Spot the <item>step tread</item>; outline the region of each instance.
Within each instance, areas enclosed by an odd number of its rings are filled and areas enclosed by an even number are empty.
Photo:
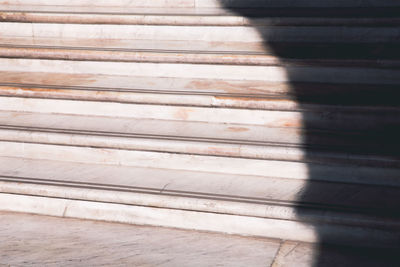
[[[326,43],[337,44],[357,44],[362,43],[371,45],[376,44],[394,45],[399,43],[399,31],[397,26],[385,25],[381,27],[368,26],[360,25],[352,27],[342,26],[344,24],[319,26],[317,25],[299,26],[295,25],[261,25],[256,27],[249,25],[203,25],[193,26],[192,24],[182,25],[158,25],[128,24],[124,25],[118,24],[63,24],[55,23],[51,22],[33,23],[5,22],[0,23],[0,28],[3,36],[15,37],[16,36],[52,38],[76,38],[111,39],[150,40],[182,40],[222,42],[241,42],[245,40],[249,42],[282,43],[322,44]]]
[[[203,48],[210,49],[198,51],[193,47],[189,46],[191,42],[187,43],[181,42],[177,47],[172,45],[169,41],[166,42],[162,41],[157,43],[157,49],[140,47],[140,42],[137,47],[132,49],[116,48],[111,48],[107,47],[107,43],[98,42],[95,46],[83,46],[78,39],[74,40],[75,46],[66,45],[65,41],[63,45],[59,46],[60,42],[55,39],[49,39],[45,45],[38,44],[36,38],[26,38],[23,45],[12,43],[5,44],[0,41],[0,57],[13,58],[63,60],[80,60],[126,62],[171,63],[200,64],[221,65],[243,65],[266,66],[303,67],[338,67],[395,69],[400,68],[400,60],[392,59],[351,59],[341,58],[337,59],[331,58],[307,58],[307,56],[295,58],[283,58],[267,51],[263,53],[259,51],[251,51],[252,46],[251,44],[247,51],[240,50],[243,44],[239,44],[239,50],[234,52],[236,43],[231,44],[220,47],[223,51],[217,51],[215,46],[211,44]],[[147,44],[142,41],[141,44]],[[254,45],[256,49],[258,45]]]
[[[20,182],[24,183],[61,186],[114,191],[121,192],[141,193],[156,195],[165,195],[214,200],[232,201],[242,203],[249,203],[266,205],[291,206],[299,206],[319,209],[342,210],[352,210],[362,213],[369,213],[396,216],[390,213],[399,208],[400,202],[399,187],[373,186],[342,183],[330,183],[318,181],[304,181],[256,176],[250,176],[176,170],[158,169],[118,166],[111,166],[53,161],[0,157],[0,161],[4,167],[0,170],[0,180],[6,182]]]
[[[138,15],[157,15],[161,16],[180,15],[189,15],[187,16],[196,15],[202,16],[213,15],[223,15],[238,16],[232,11],[216,8],[174,7],[140,7],[118,6],[77,6],[55,5],[0,5],[0,12],[12,12],[35,13],[51,13],[68,14],[72,15],[77,14],[93,14]]]
[[[363,101],[367,101],[370,107],[374,104],[379,105],[379,99],[388,95],[387,101],[393,100],[393,103],[383,102],[389,106],[397,103],[396,99],[397,85],[367,85],[341,84],[292,82],[288,83],[251,80],[215,79],[195,78],[148,76],[138,76],[94,74],[61,73],[31,72],[0,71],[1,86],[15,86],[47,89],[66,89],[104,91],[155,93],[187,95],[207,95],[231,97],[229,96],[241,97],[260,98],[284,100],[297,100],[302,103],[303,108],[307,101],[308,97],[322,96],[321,102],[327,101],[329,104],[329,99],[339,95],[339,98],[332,100],[337,104],[341,104],[340,100],[341,98],[345,106],[347,101],[351,101],[347,104],[363,105]],[[372,95],[375,99],[369,99]]]
[[[195,51],[197,53],[232,53],[255,54],[268,54],[267,49],[262,43],[240,42],[218,42],[198,41],[160,40],[135,40],[135,41],[123,39],[96,39],[74,38],[52,38],[30,37],[0,37],[0,45],[3,47],[45,47],[80,49],[95,49],[107,51],[172,51],[191,52]]]
[[[104,14],[111,15],[139,15],[172,16],[211,16],[248,17],[256,20],[262,18],[266,19],[279,17],[282,18],[295,18],[299,19],[310,18],[323,18],[327,20],[335,18],[339,21],[345,18],[351,18],[345,21],[356,21],[362,18],[374,20],[380,19],[399,23],[396,15],[400,12],[399,7],[375,7],[338,7],[334,8],[328,7],[270,7],[257,8],[251,7],[244,8],[198,7],[186,7],[182,6],[176,7],[142,7],[120,6],[91,6],[43,5],[0,5],[0,12],[9,13],[13,12],[26,14],[33,13],[61,14],[78,15],[87,14],[100,15]]]
[[[202,141],[212,140],[229,143],[229,141],[239,143],[268,144],[268,138],[265,133],[274,129],[256,125],[224,124],[205,122],[183,121],[166,120],[143,118],[122,118],[98,116],[54,114],[0,111],[0,124],[4,127],[8,126],[32,128],[47,130],[57,130],[61,132],[75,131],[79,131],[93,134],[100,133],[119,136],[146,136],[156,138],[163,138],[195,140]],[[287,131],[278,128],[274,131],[284,133]]]
[[[108,89],[135,91],[160,92],[171,93],[175,92],[181,94],[187,93],[190,94],[206,94],[229,95],[240,95],[244,96],[267,95],[276,90],[285,94],[289,94],[291,90],[290,84],[259,81],[251,81],[210,79],[198,78],[147,76],[108,75],[100,74],[85,74],[63,73],[29,72],[20,72],[0,71],[1,80],[3,84],[21,84],[41,86],[54,86]]]
[[[0,37],[0,47],[29,48],[50,48],[82,50],[107,51],[114,52],[160,52],[171,53],[175,52],[204,54],[211,53],[219,54],[258,55],[264,55],[277,56],[282,63],[286,59],[334,59],[338,60],[342,59],[346,60],[369,59],[373,62],[396,60],[400,57],[396,44],[383,43],[377,44],[368,44],[360,42],[352,44],[324,43],[309,43],[305,44],[299,43],[287,43],[283,42],[266,44],[262,42],[241,42],[235,41],[223,42],[219,41],[185,40],[146,40],[136,39],[135,41],[124,39],[109,39],[71,38],[65,37],[61,38],[31,37],[24,37],[12,36]]]

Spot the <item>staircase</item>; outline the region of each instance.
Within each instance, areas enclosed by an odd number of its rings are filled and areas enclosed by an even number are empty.
[[[237,234],[312,242],[398,247],[400,243],[400,106],[400,2],[391,0],[281,1],[154,0],[150,1],[21,0],[0,2],[0,210]]]

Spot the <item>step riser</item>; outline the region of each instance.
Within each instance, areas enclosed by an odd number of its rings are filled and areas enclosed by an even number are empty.
[[[372,168],[356,166],[330,166],[315,164],[308,164],[296,162],[273,161],[249,159],[219,157],[164,153],[140,151],[133,151],[79,147],[23,143],[1,142],[0,156],[11,157],[17,155],[22,158],[33,159],[54,160],[92,164],[101,164],[125,166],[196,171],[246,175],[266,176],[280,178],[306,180],[310,178],[309,169],[313,171],[312,178],[326,181],[345,182],[352,182],[365,184],[380,185],[400,186],[398,169],[382,168]]]
[[[99,0],[95,2],[88,0],[18,0],[13,1],[13,5],[44,5],[83,6],[101,6],[112,7],[116,6],[137,7],[161,7],[165,8],[170,7],[211,7],[215,8],[222,7],[291,7],[398,7],[399,5],[398,1],[394,0],[361,0],[332,0],[328,1],[302,0],[293,2],[292,0],[271,0],[267,1],[263,0],[249,0],[245,1],[237,0],[154,0],[150,1],[142,0],[137,1],[125,0],[116,0],[112,1],[108,0]],[[0,1],[0,4],[9,5],[11,1]]]
[[[70,24],[22,23],[4,22],[0,24],[1,37],[8,37],[73,38],[116,39],[167,40],[183,40],[217,42],[243,42],[244,39],[247,42],[290,42],[321,43],[325,42],[344,43],[358,42],[372,43],[393,42],[398,43],[398,29],[395,27],[381,27],[377,28],[369,27],[306,27],[308,26],[300,27],[290,26],[253,27],[185,26],[158,26],[136,25],[106,25]]]
[[[164,209],[106,203],[101,203],[73,200],[5,194],[0,194],[0,201],[5,204],[0,209],[4,211],[23,212],[54,216],[107,221],[143,225],[150,225],[210,231],[251,236],[255,236],[312,242],[319,242],[317,233],[324,233],[324,237],[328,237],[331,242],[335,243],[342,242],[367,245],[374,245],[378,243],[383,246],[397,246],[398,236],[390,232],[364,228],[358,228],[341,226],[321,225],[316,229],[312,226],[292,221],[268,219],[211,213]]]
[[[362,84],[386,84],[391,85],[396,84],[400,84],[400,71],[396,70],[391,70],[367,68],[346,68],[324,67],[297,67],[253,66],[245,66],[194,64],[167,64],[145,63],[105,62],[79,61],[46,60],[24,59],[14,59],[0,58],[0,71],[7,71],[63,73],[76,74],[94,74],[115,75],[140,76],[153,77],[155,73],[159,77],[197,78],[212,79],[226,79],[247,81],[286,82],[312,82]]]
[[[48,99],[37,99],[5,97],[0,97],[0,109],[6,111],[12,111],[46,113],[113,117],[128,118],[139,118],[163,120],[186,121],[216,123],[227,123],[247,125],[258,125],[281,128],[300,128],[304,127],[331,130],[340,129],[341,131],[350,130],[355,134],[359,131],[366,130],[372,130],[376,131],[381,127],[392,127],[395,131],[399,125],[397,124],[398,112],[372,113],[362,113],[356,114],[348,113],[326,114],[323,112],[300,112],[257,110],[195,107],[165,106],[138,104],[129,104],[106,102],[95,102]],[[353,123],[357,120],[357,124]]]

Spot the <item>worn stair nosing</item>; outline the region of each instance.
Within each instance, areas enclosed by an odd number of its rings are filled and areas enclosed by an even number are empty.
[[[326,223],[350,226],[399,228],[399,223],[395,220],[376,218],[365,213],[369,209],[363,209],[322,205],[316,205],[304,203],[288,202],[272,200],[259,200],[242,197],[209,195],[193,192],[184,192],[144,188],[130,188],[108,185],[80,184],[52,181],[43,181],[39,179],[29,179],[0,176],[0,183],[1,193],[36,196],[55,198],[62,198],[74,200],[92,201],[109,203],[173,209],[215,213],[244,216],[295,221],[301,222]],[[298,217],[295,213],[304,213],[302,217]],[[298,211],[304,208],[303,212]]]
[[[122,51],[94,49],[87,49],[63,47],[64,48],[33,46],[17,47],[9,45],[2,45],[0,48],[0,57],[11,58],[39,59],[56,60],[96,61],[133,62],[166,63],[209,64],[243,65],[266,66],[301,66],[340,67],[344,67],[387,68],[393,69],[400,68],[400,61],[396,60],[382,59],[384,60],[353,59],[338,60],[332,59],[285,59],[273,55],[249,54],[238,53],[232,54],[225,53],[221,54],[214,52],[197,54],[193,51],[174,52],[170,51]]]
[[[99,0],[95,2],[88,0],[57,0],[56,2],[53,0],[16,0],[12,5],[28,5],[51,6],[66,6],[105,7],[136,7],[176,8],[180,7],[191,8],[237,8],[252,7],[256,8],[267,7],[276,7],[287,8],[291,7],[302,8],[318,7],[323,8],[357,8],[368,7],[372,8],[387,7],[399,7],[399,3],[396,1],[389,0],[371,1],[349,0],[321,1],[299,0],[293,3],[292,1],[272,0],[266,2],[263,0],[258,0],[239,2],[228,0],[155,0],[150,2],[146,1],[116,0],[111,2],[106,0]],[[10,5],[9,1],[3,0],[0,4],[5,5]]]
[[[249,95],[221,93],[213,92],[189,91],[159,90],[132,88],[129,89],[117,88],[79,86],[44,85],[38,84],[14,83],[4,83],[0,82],[0,96],[21,97],[56,99],[94,101],[109,101],[123,103],[135,103],[158,104],[186,106],[212,107],[248,109],[255,109],[285,111],[304,111],[321,110],[333,112],[350,111],[358,112],[363,111],[395,111],[399,109],[397,105],[376,106],[372,104],[362,105],[337,105],[321,104],[316,101],[317,99],[300,104],[298,100],[293,96],[289,94],[257,94]]]
[[[287,26],[291,25],[304,26],[349,26],[358,26],[383,25],[383,26],[400,24],[400,19],[396,18],[375,18],[371,17],[363,18],[344,18],[338,17],[334,18],[328,17],[268,17],[264,18],[260,17],[248,18],[232,14],[179,14],[129,13],[101,12],[53,11],[6,10],[0,10],[0,21],[7,22],[36,23],[87,24],[145,25],[161,25],[200,26]]]
[[[264,105],[266,99],[270,104],[276,100],[300,101],[296,108],[304,110],[321,107],[325,110],[351,110],[355,108],[359,110],[366,108],[370,110],[395,110],[398,105],[392,100],[398,90],[396,86],[380,85],[332,84],[322,83],[282,83],[255,81],[256,82],[245,81],[202,79],[189,79],[127,76],[111,75],[98,75],[28,72],[13,72],[1,71],[0,93],[6,96],[16,96],[43,97],[73,99],[100,100],[108,100],[118,102],[134,102],[138,99],[152,103],[168,104],[179,103],[183,105],[191,102],[193,106],[200,105],[211,105],[235,107],[264,109],[269,107]],[[347,103],[340,102],[335,105],[317,102],[327,97],[339,95],[344,96],[349,94],[355,98],[357,93],[367,97],[371,97],[377,92],[393,97],[387,99],[380,99],[376,104],[374,101],[366,103],[359,103],[356,99],[352,100],[352,107]],[[164,97],[151,98],[159,94]],[[179,98],[169,95],[179,95]],[[283,107],[273,106],[278,109]],[[326,92],[332,90],[332,94]],[[196,96],[205,97],[200,99]],[[145,97],[140,99],[139,95]],[[290,108],[286,105],[284,109]],[[191,101],[191,97],[196,99]]]

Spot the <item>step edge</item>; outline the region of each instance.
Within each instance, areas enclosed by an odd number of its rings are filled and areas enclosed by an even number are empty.
[[[152,189],[145,189],[139,190],[120,186],[112,187],[91,185],[83,186],[80,182],[78,186],[73,183],[59,182],[41,182],[32,180],[28,181],[22,178],[16,178],[5,176],[0,176],[0,189],[1,193],[43,197],[58,198],[87,201],[140,206],[194,211],[263,218],[284,220],[311,223],[326,223],[339,225],[368,227],[377,228],[400,228],[400,221],[396,219],[371,216],[363,213],[369,209],[360,210],[355,207],[350,208],[320,205],[309,205],[293,202],[277,201],[271,200],[257,201],[242,197],[235,199],[235,197],[217,197],[213,195],[201,194],[195,192],[191,193],[175,191],[170,193],[168,190]],[[300,219],[296,214],[302,214]]]
[[[54,216],[117,222],[140,225],[151,225],[187,229],[227,233],[248,236],[268,237],[309,242],[320,242],[315,226],[289,221],[210,213],[143,207],[126,205],[62,199],[29,196],[0,193],[0,201],[5,204],[0,207],[1,211],[21,212]],[[345,241],[346,243],[353,242],[359,244],[375,246],[379,245],[387,247],[398,246],[398,236],[386,231],[363,228],[359,228],[355,231],[354,227],[343,227],[323,225],[323,230],[330,234],[329,242],[338,243]],[[215,224],[209,222],[220,222]]]

